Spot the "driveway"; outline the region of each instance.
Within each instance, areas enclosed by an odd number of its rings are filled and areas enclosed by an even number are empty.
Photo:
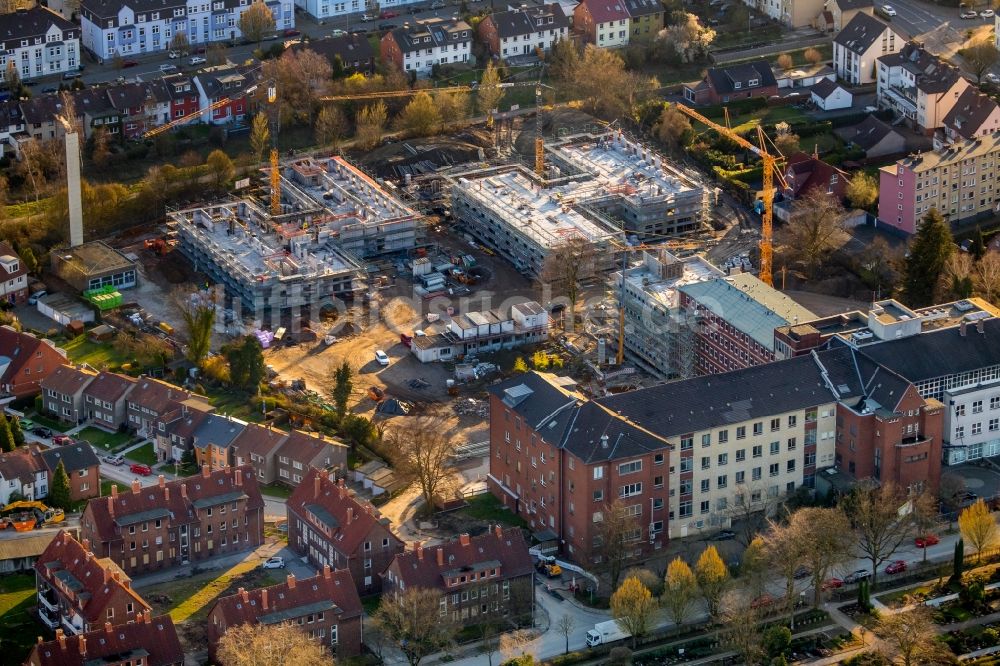
[[[951,473],[961,477],[964,481],[967,490],[981,497],[988,498],[1000,494],[1000,473],[993,467],[979,466],[973,463],[958,465],[944,468],[943,473]]]

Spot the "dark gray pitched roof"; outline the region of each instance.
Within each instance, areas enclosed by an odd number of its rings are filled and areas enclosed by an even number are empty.
[[[195,445],[200,449],[210,444],[219,447],[226,447],[243,431],[247,424],[244,422],[213,413],[208,415],[198,428],[194,431]]]
[[[637,456],[663,449],[667,446],[667,442],[659,436],[635,426],[602,407],[599,402],[586,402],[578,408],[565,436],[563,448],[587,463]]]
[[[904,338],[864,346],[861,350],[864,355],[913,382],[918,382],[938,377],[974,371],[981,368],[1000,364],[1000,317],[983,321],[983,333],[979,333],[974,325],[969,325],[963,338],[959,327],[948,328]]]
[[[599,403],[634,423],[663,437],[675,437],[736,422],[804,408],[834,401],[834,397],[824,383],[818,366],[812,357],[805,356],[726,373],[683,380],[599,399]]]
[[[90,445],[77,443],[72,445],[57,447],[41,451],[46,465],[50,470],[54,471],[61,460],[68,474],[100,465],[100,461]]]
[[[853,9],[859,9],[873,7],[873,0],[836,0],[836,4],[841,11],[847,11]]]
[[[418,21],[413,25],[396,28],[391,32],[400,49],[404,53],[435,47],[439,47],[449,44],[458,44],[470,41],[472,37],[472,30],[468,23],[462,20],[440,19],[427,19]]]
[[[663,4],[658,0],[624,0],[624,4],[631,18],[638,18],[644,16],[655,14],[662,14],[665,10]]]
[[[307,50],[311,50],[333,62],[334,58],[339,55],[346,69],[352,67],[356,60],[362,67],[376,55],[370,43],[364,35],[349,34],[336,37],[332,37],[304,42],[298,42],[289,47],[296,53]]]
[[[916,80],[916,87],[926,93],[932,94],[944,92],[950,89],[961,76],[960,70],[937,56],[927,51],[921,45],[911,42],[905,45],[898,53],[881,56],[878,61],[891,67],[900,66],[905,68],[914,73]]]
[[[863,149],[867,150],[875,146],[891,133],[897,132],[891,126],[872,115],[871,115],[857,125],[837,132],[845,141],[851,142]]]
[[[817,353],[815,357],[828,384],[829,389],[842,401],[849,406],[859,411],[867,409],[882,409],[893,412],[908,389],[912,386],[910,382],[891,370],[881,366],[859,352],[849,347],[841,346]]]
[[[707,76],[716,92],[720,94],[730,93],[734,91],[736,82],[740,83],[740,90],[748,90],[777,85],[772,69],[765,59],[752,62],[719,68],[708,68]],[[757,84],[753,86],[749,85],[751,80],[756,80]]]
[[[553,382],[538,374],[532,372],[511,379],[490,388],[490,392],[500,397],[506,406],[519,414],[528,426],[537,431],[550,443],[557,443],[561,441],[563,433],[571,420],[574,406],[580,402],[579,398],[557,387]]]
[[[63,18],[58,14],[43,6],[36,6],[30,9],[23,9],[0,15],[0,44],[6,49],[11,49],[18,45],[22,39],[31,39],[44,36],[53,24],[63,31],[65,38],[79,37],[79,27]]]
[[[811,93],[815,94],[822,99],[825,99],[829,97],[841,86],[827,78],[824,78],[812,86]]]
[[[851,20],[838,34],[834,41],[852,52],[859,54],[866,52],[881,36],[887,27],[895,32],[896,30],[881,20],[860,11]]]
[[[980,92],[976,87],[970,86],[961,95],[943,121],[945,126],[949,127],[967,140],[975,137],[983,125],[998,106],[994,100]]]
[[[491,19],[495,24],[498,36],[502,39],[520,35],[533,34],[538,31],[551,29],[558,30],[565,27],[569,27],[569,18],[565,15],[561,6],[557,2],[552,4],[496,13],[492,15]],[[538,19],[543,20],[543,25],[538,25]]]

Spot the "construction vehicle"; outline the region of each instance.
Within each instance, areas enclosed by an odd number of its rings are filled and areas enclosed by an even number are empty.
[[[756,145],[728,127],[718,124],[682,103],[674,103],[673,106],[692,119],[712,129],[735,142],[743,148],[755,154],[761,158],[763,168],[762,201],[762,232],[760,244],[760,263],[759,278],[769,286],[773,286],[772,264],[773,246],[773,203],[775,192],[775,179],[783,189],[787,186],[779,166],[780,152],[774,147],[775,155],[768,151],[767,144],[771,143],[760,126],[756,127],[758,141]],[[728,122],[728,109],[725,113]]]
[[[144,248],[158,255],[166,255],[176,244],[176,240],[161,237],[159,238],[144,240]]]
[[[65,520],[65,514],[63,509],[49,507],[43,503],[38,501],[21,500],[10,503],[3,508],[0,512],[3,516],[0,520],[0,524],[6,529],[12,528],[18,531],[28,531],[42,526],[56,524]]]
[[[560,565],[556,562],[555,557],[541,557],[536,564],[536,569],[548,577],[552,578],[561,576],[562,572]]]
[[[369,398],[378,403],[382,402],[385,398],[385,392],[380,388],[376,386],[370,386],[367,390],[367,394]]]

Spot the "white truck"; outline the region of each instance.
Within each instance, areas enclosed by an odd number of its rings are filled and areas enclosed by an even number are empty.
[[[629,632],[621,628],[617,621],[613,620],[597,623],[593,629],[587,631],[586,640],[588,646],[593,647],[604,644],[608,644],[617,641],[632,637]]]

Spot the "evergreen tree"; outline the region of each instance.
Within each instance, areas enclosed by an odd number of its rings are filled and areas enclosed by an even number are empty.
[[[71,509],[70,486],[70,481],[62,460],[61,459],[54,472],[50,489],[47,501],[49,505],[67,511]]]
[[[955,581],[961,581],[964,567],[964,541],[960,538],[955,543],[953,563],[953,572],[952,579]]]
[[[247,335],[242,340],[227,346],[223,351],[229,365],[231,382],[235,387],[248,391],[256,390],[266,374],[266,368],[259,339],[252,335]]]
[[[16,446],[21,446],[25,444],[25,436],[19,419],[13,416],[9,421],[12,436]]]
[[[986,254],[986,246],[981,228],[978,224],[973,238],[973,242],[970,248],[970,253],[974,261],[979,261]]]
[[[932,208],[923,218],[910,245],[910,254],[906,261],[904,281],[904,291],[907,302],[911,307],[922,307],[933,303],[935,290],[946,263],[954,249],[954,240],[948,224],[936,209]]]
[[[13,451],[17,445],[9,422],[4,413],[0,410],[0,448],[5,452]]]
[[[347,412],[348,402],[353,388],[352,379],[353,371],[346,358],[341,365],[335,369],[335,386],[333,390],[333,396],[336,411],[341,420]]]

